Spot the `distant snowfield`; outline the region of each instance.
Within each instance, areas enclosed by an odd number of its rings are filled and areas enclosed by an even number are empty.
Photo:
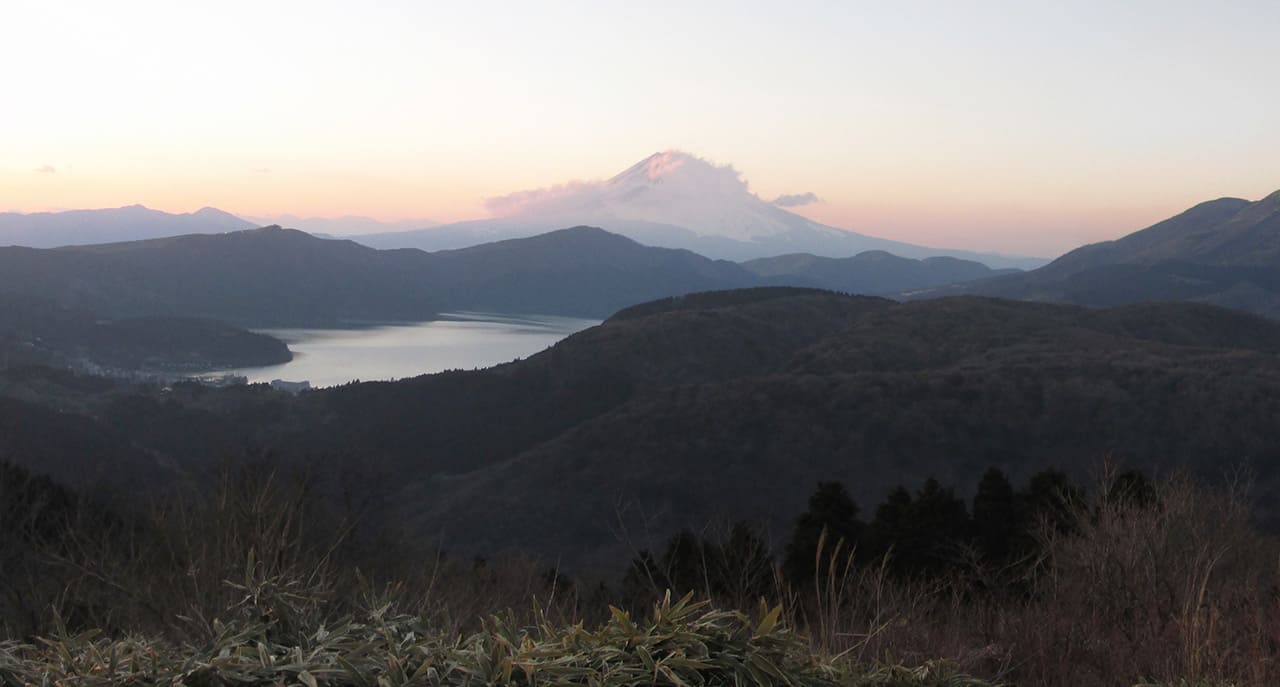
[[[279,365],[222,371],[207,376],[216,377],[230,373],[247,377],[251,383],[268,382],[277,379],[296,382],[307,381],[314,387],[336,386],[354,381],[381,381],[405,378],[453,369],[472,369],[492,366],[536,354],[569,335],[598,324],[600,320],[530,315],[526,316],[477,313],[449,313],[440,320],[414,324],[380,326],[357,329],[286,329],[258,330],[287,342],[294,355],[293,361]]]

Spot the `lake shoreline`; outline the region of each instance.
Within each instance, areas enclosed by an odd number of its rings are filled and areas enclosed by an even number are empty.
[[[357,327],[313,328],[274,328],[253,330],[286,342],[294,355],[291,361],[276,365],[216,370],[198,377],[209,379],[233,375],[245,377],[249,383],[278,381],[309,382],[312,388],[325,388],[357,381],[388,381],[455,369],[474,369],[494,366],[537,353],[567,336],[600,323],[594,319],[514,313],[442,312],[441,313],[437,319],[420,322],[365,323]]]

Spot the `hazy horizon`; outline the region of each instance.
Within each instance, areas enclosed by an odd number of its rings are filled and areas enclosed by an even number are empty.
[[[448,222],[486,217],[488,200],[517,192],[609,177],[656,151],[678,148],[739,170],[757,195],[824,224],[894,240],[941,247],[1044,256],[1132,232],[1205,200],[1226,196],[1257,200],[1280,187],[1279,46],[1269,38],[1280,8],[1272,3],[1075,3],[1070,5],[805,3],[782,10],[760,3],[624,6],[386,3],[366,8],[330,4],[229,2],[212,11],[156,2],[20,2],[8,6],[0,26],[0,56],[13,66],[0,131],[0,210],[27,212],[140,204],[174,213],[212,206],[241,216],[366,217],[389,223],[417,217]]]

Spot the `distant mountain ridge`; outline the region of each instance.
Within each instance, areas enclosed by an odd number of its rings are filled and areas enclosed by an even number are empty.
[[[213,234],[254,228],[254,224],[224,211],[207,207],[192,213],[174,214],[151,209],[139,204],[119,208],[78,210],[38,213],[0,213],[0,246],[20,246],[39,248],[134,241],[190,234]]]
[[[934,257],[917,260],[899,257],[883,251],[867,251],[848,258],[829,258],[805,254],[793,254],[747,261],[742,266],[767,281],[796,286],[808,285],[846,293],[881,295],[971,281],[1018,270],[994,270],[979,262],[947,257]]]
[[[355,384],[290,397],[255,385],[219,390],[177,384],[170,393],[117,387],[101,380],[0,377],[32,398],[15,404],[0,396],[0,449],[33,470],[69,477],[107,476],[141,493],[175,478],[197,478],[246,448],[301,466],[335,494],[376,494],[362,517],[394,523],[407,535],[437,543],[464,560],[512,549],[562,563],[572,572],[616,567],[677,531],[748,518],[784,536],[818,481],[842,480],[859,504],[877,503],[897,484],[918,484],[930,475],[969,494],[983,471],[995,464],[1017,481],[1051,466],[1083,478],[1106,457],[1159,474],[1181,468],[1209,481],[1242,464],[1257,467],[1260,516],[1279,519],[1267,506],[1280,491],[1279,450],[1272,439],[1280,401],[1280,322],[1200,304],[1146,304],[1107,309],[967,297],[905,303],[805,289],[771,287],[692,294],[636,305],[529,358],[484,370],[447,372],[394,382]]]
[[[945,258],[917,261],[881,254],[859,256],[845,261],[817,261],[826,268],[788,272],[783,266],[749,268],[729,261],[709,259],[687,250],[649,247],[597,228],[579,227],[433,254],[412,249],[376,250],[349,240],[326,240],[295,230],[271,227],[212,235],[191,235],[141,241],[50,249],[0,248],[0,292],[33,295],[63,306],[81,308],[110,317],[189,316],[212,318],[250,327],[329,326],[392,321],[423,321],[447,311],[463,310],[603,317],[629,305],[690,292],[785,283],[867,293],[886,293],[905,286],[920,287],[948,282],[952,278],[990,273],[984,266]]]
[[[1029,272],[950,286],[918,295],[926,297],[962,293],[1097,306],[1164,300],[1180,300],[1220,305],[1280,319],[1280,190],[1256,202],[1235,198],[1224,198],[1202,203],[1168,219],[1116,240],[1087,245],[1065,254],[1048,265]]]
[[[305,217],[288,214],[281,215],[259,216],[240,215],[244,219],[258,227],[276,225],[300,230],[325,238],[364,233],[374,233],[413,230],[439,226],[438,222],[427,220],[414,220],[384,221],[362,216],[316,217]]]
[[[733,263],[710,260],[686,251],[644,247],[626,238],[583,226],[539,236],[432,254],[414,250],[377,250],[348,241],[320,239],[300,231],[271,227],[215,235],[194,235],[121,243],[48,249],[0,248],[0,292],[34,295],[64,306],[84,308],[111,317],[191,315],[251,326],[323,326],[392,321],[422,321],[449,310],[488,310],[602,317],[634,303],[691,291],[752,285],[754,276]]]
[[[883,250],[903,257],[922,258],[943,255],[982,262],[996,268],[1032,268],[1044,264],[1044,260],[958,250],[931,248],[860,234],[820,224],[757,197],[731,166],[719,166],[679,150],[656,153],[605,181],[576,183],[545,189],[520,192],[489,200],[494,218],[453,223],[416,231],[350,236],[354,240],[378,248],[450,249],[508,238],[533,235],[565,226],[587,224],[626,236],[647,245],[687,249],[709,257],[740,261],[798,252],[840,258],[871,250]]]

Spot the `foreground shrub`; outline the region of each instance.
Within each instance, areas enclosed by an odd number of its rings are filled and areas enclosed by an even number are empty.
[[[133,639],[108,641],[91,632],[28,644],[0,644],[0,685],[183,685],[195,687],[297,684],[384,687],[390,685],[598,685],[605,687],[656,685],[787,685],[814,687],[843,684],[871,687],[979,686],[989,684],[953,674],[937,663],[914,670],[884,666],[864,673],[815,657],[808,644],[779,623],[781,609],[762,605],[756,617],[711,609],[688,596],[673,603],[668,595],[647,621],[638,622],[617,608],[599,630],[541,622],[531,628],[517,628],[510,619],[491,618],[484,630],[467,637],[445,636],[416,616],[392,615],[387,607],[374,610],[358,620],[349,618],[329,627],[320,627],[294,645],[271,642],[271,622],[215,622],[211,641],[195,645]]]
[[[1280,550],[1251,522],[1251,502],[1240,489],[1207,487],[1181,477],[1153,482],[1106,478],[1092,491],[1076,490],[1066,499],[1051,482],[1039,492],[1057,507],[1040,511],[1032,556],[1002,560],[982,555],[985,544],[951,548],[953,575],[904,576],[894,565],[895,549],[867,556],[827,525],[855,519],[821,509],[808,584],[789,585],[763,537],[743,525],[721,538],[680,537],[620,590],[606,581],[570,578],[536,560],[452,557],[388,533],[352,531],[362,521],[321,509],[309,484],[250,469],[203,490],[177,493],[148,510],[108,519],[72,498],[51,501],[39,488],[4,512],[17,525],[0,533],[0,687],[62,684],[248,685],[473,684],[836,684],[872,687],[1008,684],[1039,687],[1229,687],[1280,685]],[[763,595],[787,610],[760,630],[772,613],[721,612],[686,601],[663,604],[649,621],[649,601],[681,583],[722,609],[754,609]],[[59,518],[37,518],[45,504],[62,504]],[[1001,512],[1002,498],[990,498],[980,511]],[[633,615],[608,609],[623,604]]]
[[[988,575],[977,565],[967,578],[903,580],[886,573],[890,565],[859,565],[838,544],[816,560],[822,567],[814,585],[793,595],[786,606],[795,614],[790,623],[808,633],[820,649],[864,660],[890,656],[915,664],[942,657],[967,672],[1022,685],[1041,687],[1130,687],[1136,684],[1181,687],[1269,687],[1280,683],[1280,552],[1273,538],[1260,533],[1251,519],[1251,502],[1242,483],[1209,488],[1181,475],[1149,484],[1105,475],[1091,498],[1073,498],[1061,517],[1066,526],[1045,519],[1037,537],[1038,557],[1025,563],[1023,582],[1002,587],[983,582],[1003,575]]]

